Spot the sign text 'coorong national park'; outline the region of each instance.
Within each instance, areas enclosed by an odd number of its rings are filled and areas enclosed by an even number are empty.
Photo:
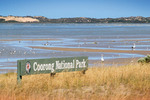
[[[68,57],[66,58],[58,58],[42,59],[32,59],[18,60],[17,63],[17,80],[19,81],[21,80],[23,75],[41,74],[46,73],[44,74],[49,73],[56,73],[63,72],[67,71],[65,72],[76,71],[83,71],[87,70],[88,66],[88,57]]]

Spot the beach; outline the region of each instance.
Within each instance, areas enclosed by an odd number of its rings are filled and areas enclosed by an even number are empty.
[[[137,63],[138,58],[144,57],[150,53],[150,24],[26,24],[13,24],[0,24],[0,35],[1,33],[0,42],[0,73],[16,72],[17,66],[17,60],[28,59],[60,58],[64,57],[87,56],[89,57],[89,67],[96,66],[111,66],[113,65],[118,66],[132,64]],[[105,56],[104,57],[104,62],[101,61],[101,55]],[[133,49],[131,48],[135,42],[136,47]]]

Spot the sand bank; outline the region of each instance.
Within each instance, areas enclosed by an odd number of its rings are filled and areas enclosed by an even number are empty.
[[[136,41],[134,42],[143,41],[150,41],[150,39],[134,39],[130,40],[121,40],[124,41]]]
[[[77,48],[67,48],[53,47],[40,47],[34,46],[30,46],[28,47],[39,49],[55,50],[62,51],[72,51],[85,52],[104,52],[117,53],[123,53],[136,54],[140,54],[145,55],[150,54],[150,51],[141,51],[137,50],[139,51],[133,50],[114,50],[108,49],[110,50],[106,49],[91,49]]]

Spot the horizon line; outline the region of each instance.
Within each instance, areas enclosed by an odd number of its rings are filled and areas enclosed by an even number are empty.
[[[104,18],[100,17],[102,18],[90,17],[63,17],[55,18],[51,18],[43,16],[39,16],[25,15],[26,16],[22,15],[24,16],[12,15],[8,15],[6,16],[0,15],[2,17],[6,17],[10,16],[17,17],[44,17],[50,19],[55,19],[68,18],[91,18],[100,19],[113,18],[123,18],[136,17],[146,17],[144,18],[150,17],[150,16],[130,16],[126,17],[128,16],[120,17],[102,17]]]

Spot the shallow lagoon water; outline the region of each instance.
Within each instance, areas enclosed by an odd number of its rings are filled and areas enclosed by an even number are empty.
[[[0,40],[7,39],[48,39],[53,38],[58,40],[50,41],[21,41],[19,44],[19,41],[0,41],[0,53],[0,63],[1,67],[5,66],[6,68],[9,67],[16,66],[16,61],[20,59],[34,59],[58,57],[84,56],[89,56],[89,60],[99,60],[102,53],[103,55],[104,53],[104,59],[129,58],[140,57],[144,57],[145,55],[134,54],[120,53],[106,53],[82,52],[60,51],[51,50],[35,49],[30,48],[27,46],[35,46],[52,47],[74,48],[79,48],[98,49],[102,49],[123,50],[132,50],[131,47],[135,42],[136,44],[136,49],[134,50],[150,50],[150,41],[147,41],[146,39],[150,39],[150,24],[48,24],[50,23],[44,24],[32,24],[14,23],[16,24],[10,23],[2,23],[4,24],[0,24]],[[17,50],[15,54],[10,54],[13,50]],[[46,46],[43,44],[48,43],[48,45]],[[129,40],[136,40],[134,41],[127,41]],[[137,41],[139,40],[143,40],[143,41]],[[92,67],[92,64],[88,64],[91,65]],[[145,42],[144,39],[146,40]]]

